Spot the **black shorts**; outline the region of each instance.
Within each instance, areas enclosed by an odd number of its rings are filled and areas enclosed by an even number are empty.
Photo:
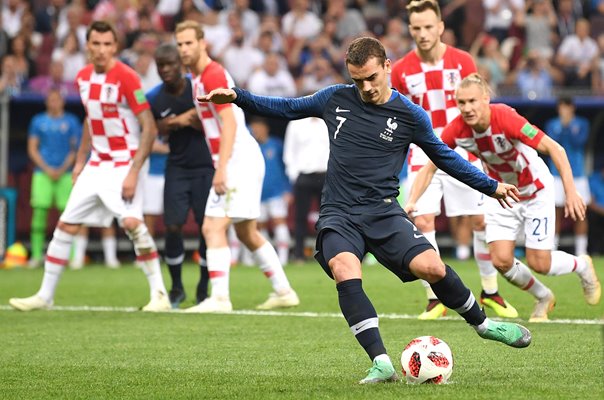
[[[328,263],[331,258],[344,251],[354,253],[361,261],[367,252],[372,253],[379,262],[405,282],[418,279],[409,271],[409,264],[414,257],[433,247],[409,219],[399,206],[393,204],[389,211],[378,215],[368,214],[348,214],[330,211],[327,215],[322,215],[317,224],[319,231],[317,239],[315,257],[327,274],[333,279]],[[327,231],[333,231],[339,234],[343,240],[338,239],[330,241],[329,249],[323,249],[323,239]]]
[[[177,167],[168,165],[166,169],[164,191],[164,222],[165,226],[174,225],[180,226],[185,224],[189,209],[193,210],[195,220],[198,225],[202,224],[205,213],[205,209],[208,196],[212,183],[214,170],[209,168],[190,170],[181,167]]]

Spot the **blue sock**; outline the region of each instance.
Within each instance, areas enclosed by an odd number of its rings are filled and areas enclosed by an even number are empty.
[[[447,307],[456,311],[471,325],[477,326],[484,322],[486,317],[484,313],[480,308],[471,291],[467,288],[453,269],[446,264],[446,274],[444,278],[430,286],[441,302]]]
[[[363,290],[361,279],[351,279],[346,281],[341,282],[336,285],[339,303],[342,313],[347,321],[350,328],[359,343],[365,350],[372,361],[376,356],[387,353],[382,340],[378,326],[378,318],[375,309]]]

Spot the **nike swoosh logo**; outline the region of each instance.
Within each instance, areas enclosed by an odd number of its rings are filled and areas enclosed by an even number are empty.
[[[341,109],[338,105],[335,111],[337,112],[335,113],[346,112],[350,112],[350,110],[345,109]]]
[[[542,241],[547,239],[547,237],[543,237],[545,238],[538,238],[538,240],[537,238],[538,242],[542,242]]]
[[[417,239],[425,236],[421,234],[414,234],[414,238]]]
[[[357,332],[370,323],[366,323],[362,325],[355,328],[355,332],[356,330]]]
[[[169,108],[165,110],[160,113],[161,118],[165,118],[171,111],[171,109]]]

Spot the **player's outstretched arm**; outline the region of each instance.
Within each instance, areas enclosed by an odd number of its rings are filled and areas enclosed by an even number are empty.
[[[410,191],[404,210],[409,216],[413,216],[413,212],[417,211],[416,207],[416,203],[428,187],[437,169],[436,165],[432,162],[428,160],[428,163],[419,170],[415,178]]]
[[[236,93],[233,89],[219,88],[213,90],[209,93],[205,95],[196,97],[198,102],[211,102],[217,104],[224,104],[233,102],[237,97]]]

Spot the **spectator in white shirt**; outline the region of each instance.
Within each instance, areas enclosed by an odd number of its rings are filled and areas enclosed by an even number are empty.
[[[564,71],[565,77],[565,86],[571,86],[590,87],[592,83],[592,72],[596,71],[599,52],[596,41],[590,37],[590,22],[585,19],[579,19],[576,24],[576,30],[575,34],[567,36],[562,42],[558,50],[556,57],[556,64]]]
[[[304,246],[305,239],[308,233],[308,216],[314,198],[319,205],[329,156],[329,140],[327,128],[324,121],[318,118],[306,118],[299,120],[291,121],[287,127],[285,136],[283,157],[288,177],[293,184],[293,190],[295,209],[295,218],[294,235],[295,241],[294,256],[295,262],[301,262],[305,259]]]
[[[257,94],[267,96],[290,97],[296,96],[296,87],[295,82],[290,72],[286,69],[282,68],[284,64],[284,58],[277,53],[273,52],[266,55],[263,66],[252,74],[248,81],[248,90]]]

